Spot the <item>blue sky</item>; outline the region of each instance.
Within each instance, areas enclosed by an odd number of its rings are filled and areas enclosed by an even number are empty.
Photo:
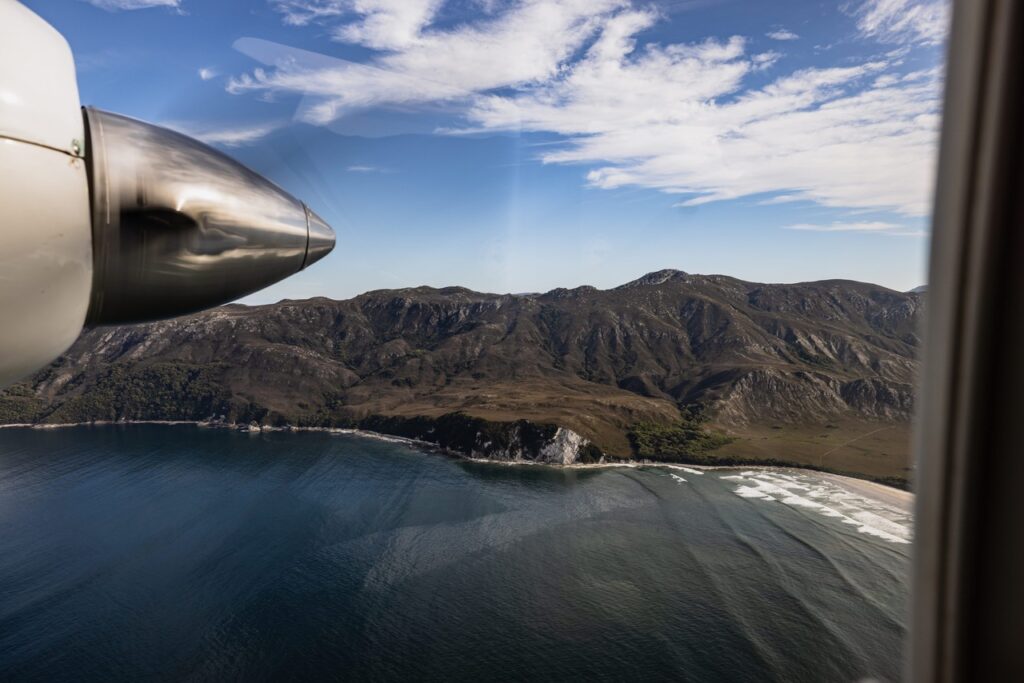
[[[653,270],[671,268],[775,283],[847,277],[905,290],[924,282],[947,10],[943,0],[760,1],[756,0],[258,0],[51,0],[26,3],[64,34],[75,53],[82,102],[189,132],[234,156],[303,199],[338,230],[337,250],[310,270],[245,300],[256,303],[321,295],[344,298],[366,290],[421,285],[459,285],[492,292],[526,292],[581,285],[614,286]]]

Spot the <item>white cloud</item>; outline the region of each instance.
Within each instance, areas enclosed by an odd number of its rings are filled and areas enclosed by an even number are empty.
[[[885,222],[835,222],[826,225],[820,224],[797,224],[786,226],[784,229],[802,231],[827,232],[879,232],[896,230],[903,227],[897,224]]]
[[[791,41],[799,39],[799,35],[787,29],[778,29],[765,34],[768,38],[779,41]]]
[[[86,0],[91,4],[102,9],[109,11],[132,10],[142,9],[154,7],[169,7],[176,8],[180,7],[181,0]]]
[[[950,11],[948,0],[867,0],[857,11],[858,20],[857,25],[862,35],[888,43],[901,43],[914,42],[929,45],[938,45],[944,41],[948,30]]]
[[[875,221],[865,222],[834,222],[830,224],[796,224],[783,227],[788,230],[833,233],[844,232],[880,234],[891,237],[924,237],[928,235],[927,231],[920,229],[912,229],[902,225],[894,223]]]
[[[442,4],[442,0],[351,0],[352,11],[359,16],[358,20],[339,26],[335,35],[338,40],[350,43],[359,44],[376,49],[395,50],[406,48],[419,42],[422,29],[431,22]]]
[[[211,68],[203,67],[198,70],[198,74],[201,79],[205,81],[213,78],[219,75],[217,71]]]
[[[762,70],[772,67],[782,56],[782,54],[774,51],[769,51],[762,53],[754,54],[751,59],[755,70]]]
[[[850,67],[801,70],[778,79],[760,89],[743,91],[743,81],[757,66],[746,55],[742,39],[691,46],[647,47],[635,54],[629,41],[616,40],[619,50],[593,50],[555,80],[512,96],[485,95],[477,98],[467,114],[479,129],[531,130],[559,133],[569,139],[565,148],[543,154],[545,162],[596,165],[586,176],[595,187],[614,188],[632,185],[691,195],[680,203],[687,206],[765,193],[784,193],[790,200],[805,199],[830,207],[894,210],[907,215],[925,215],[929,209],[932,171],[938,123],[937,84],[934,77],[877,86],[866,80],[889,69],[887,62],[870,62]],[[604,37],[616,35],[613,18]]]
[[[377,49],[401,49],[416,42],[422,29],[432,21],[444,0],[271,0],[273,7],[282,14],[286,24],[301,26],[314,21],[343,17],[348,20],[335,28],[336,39]]]
[[[283,15],[286,24],[301,26],[314,21],[343,17],[346,21],[335,28],[335,38],[340,41],[383,50],[393,50],[405,48],[417,42],[422,29],[432,21],[444,0],[272,0],[273,7]]]
[[[211,127],[207,125],[184,122],[164,122],[162,125],[209,144],[230,147],[236,147],[250,144],[281,128],[285,124],[276,122],[225,127]]]
[[[804,223],[785,226],[783,228],[789,230],[833,233],[840,232],[869,233],[880,234],[892,237],[925,237],[929,234],[926,230],[910,228],[896,223],[877,221],[865,221],[863,222],[833,222],[829,224],[808,224]]]
[[[493,89],[542,82],[555,76],[568,58],[601,28],[601,19],[624,4],[625,0],[526,0],[513,9],[485,21],[442,30],[423,31],[405,48],[382,56],[367,65],[335,60],[327,66],[325,58],[294,50],[275,59],[272,73],[260,69],[229,82],[229,92],[268,91],[301,92],[321,100],[303,112],[301,117],[312,123],[327,123],[355,109],[384,104],[404,104],[459,99]],[[349,38],[363,40],[362,33]]]
[[[780,76],[757,88],[747,86],[748,77],[778,60],[776,52],[749,54],[743,37],[684,44],[638,44],[638,36],[664,17],[655,10],[634,8],[628,0],[524,0],[510,8],[477,21],[439,30],[429,22],[438,5],[423,1],[401,21],[389,18],[391,29],[369,30],[367,21],[376,14],[365,3],[356,22],[343,23],[338,38],[381,48],[383,52],[363,65],[287,48],[268,49],[266,43],[239,47],[271,66],[229,81],[230,92],[299,93],[308,96],[298,118],[323,125],[356,110],[376,106],[445,102],[458,107],[468,125],[447,132],[533,131],[559,134],[564,142],[541,153],[545,163],[588,165],[587,182],[597,188],[640,186],[682,195],[681,206],[765,194],[782,194],[769,202],[806,200],[828,207],[894,211],[910,216],[926,215],[929,207],[938,122],[939,70],[902,74],[896,58],[828,68],[808,68]]]
[[[271,0],[272,6],[282,14],[286,24],[297,26],[302,26],[316,20],[333,17],[337,17],[345,13],[348,3],[343,0]]]
[[[362,173],[390,173],[389,169],[368,165],[352,165],[347,167],[347,172]]]

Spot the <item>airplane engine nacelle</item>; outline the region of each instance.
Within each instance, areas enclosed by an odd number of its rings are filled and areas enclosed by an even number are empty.
[[[334,231],[302,202],[227,156],[187,136],[154,125],[80,105],[71,50],[63,36],[16,0],[0,0],[0,24],[5,30],[0,46],[0,387],[38,369],[68,349],[85,325],[123,324],[174,317],[234,300],[296,273],[329,253],[334,247]]]

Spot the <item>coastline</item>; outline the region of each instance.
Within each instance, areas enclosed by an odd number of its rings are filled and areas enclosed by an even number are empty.
[[[915,504],[915,493],[869,480],[825,472],[818,472],[822,477],[855,493],[864,497],[876,500],[898,508],[908,513],[913,513]]]
[[[734,464],[712,465],[685,464],[646,460],[563,464],[522,459],[509,460],[475,457],[421,440],[355,428],[253,426],[204,421],[145,420],[119,421],[108,420],[70,423],[20,423],[0,424],[0,430],[13,428],[45,430],[80,427],[96,427],[138,425],[184,426],[214,429],[226,429],[246,433],[306,432],[348,435],[406,445],[421,450],[434,452],[471,462],[505,466],[528,466],[567,469],[642,468],[665,468],[699,473],[716,470],[755,469],[766,471],[792,471],[814,473],[858,495],[896,507],[906,512],[913,512],[915,496],[912,492],[897,487],[863,478],[815,469],[773,464]]]

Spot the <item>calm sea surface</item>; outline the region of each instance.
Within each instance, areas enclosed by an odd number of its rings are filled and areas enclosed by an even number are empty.
[[[909,520],[899,512],[852,495],[814,475],[759,470],[607,469],[576,470],[472,463],[417,451],[405,445],[354,436],[307,433],[246,434],[184,426],[130,426],[48,430],[0,429],[0,679],[82,681],[143,680],[566,680],[829,681],[898,677],[905,621]]]

